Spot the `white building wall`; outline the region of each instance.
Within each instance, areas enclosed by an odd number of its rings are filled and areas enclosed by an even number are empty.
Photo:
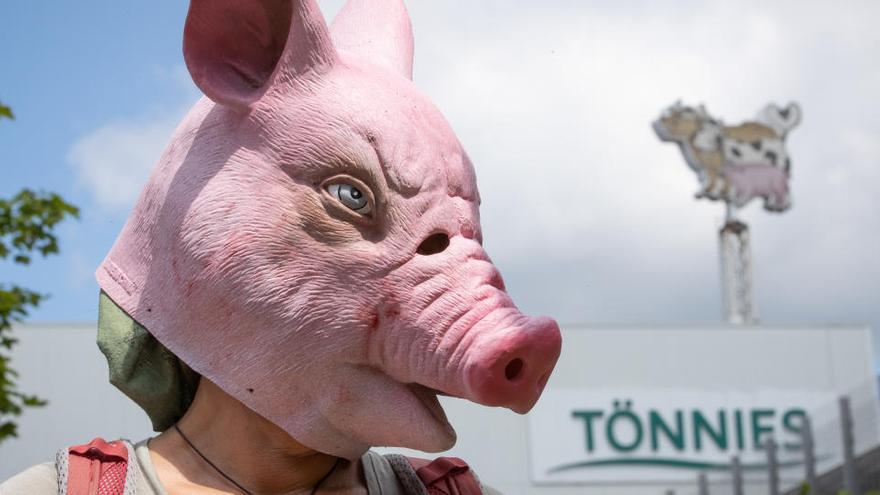
[[[720,390],[754,391],[760,389],[813,392],[832,397],[858,389],[859,449],[878,441],[877,401],[870,330],[857,327],[662,327],[567,327],[563,331],[563,354],[546,390],[619,390],[625,393],[676,389],[716,393]],[[139,439],[151,434],[147,416],[107,382],[106,364],[94,343],[94,325],[24,325],[14,330],[21,342],[14,350],[14,366],[21,372],[20,389],[50,399],[48,407],[28,410],[20,420],[20,438],[0,444],[0,480],[31,465],[52,460],[55,449],[88,441],[94,437]],[[696,493],[696,483],[632,482],[632,475],[622,470],[619,482],[589,482],[590,473],[585,473],[586,481],[569,485],[536,485],[532,481],[528,419],[505,410],[477,406],[458,399],[442,399],[451,421],[459,433],[459,443],[450,453],[466,459],[486,482],[509,494],[567,495],[576,493],[629,494],[661,494],[671,487],[679,494]],[[730,493],[724,473],[714,475],[713,494]],[[765,482],[752,476],[748,493],[766,493]],[[837,443],[833,430],[818,434],[823,442]],[[822,406],[830,415],[837,406],[831,403]],[[572,421],[567,415],[559,421]]]
[[[109,384],[106,363],[95,342],[96,325],[83,324],[51,324],[47,325],[25,325],[14,328],[14,336],[20,340],[13,350],[12,367],[20,372],[19,389],[23,392],[36,395],[50,402],[46,407],[25,409],[24,415],[19,419],[18,438],[0,444],[0,479],[5,479],[29,466],[43,462],[54,461],[55,451],[63,447],[85,443],[96,437],[141,439],[151,433],[149,418],[137,406]]]

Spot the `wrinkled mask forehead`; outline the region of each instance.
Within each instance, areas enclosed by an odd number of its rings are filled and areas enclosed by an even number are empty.
[[[345,64],[333,69],[317,84],[304,91],[269,94],[255,109],[253,118],[263,130],[267,152],[283,167],[296,177],[319,177],[329,167],[347,165],[363,173],[380,175],[389,189],[408,198],[421,192],[445,190],[448,195],[479,203],[479,197],[473,165],[450,126],[436,107],[407,80],[389,72],[370,70],[370,66],[345,53],[339,53]],[[322,143],[321,147],[314,146],[316,140]]]

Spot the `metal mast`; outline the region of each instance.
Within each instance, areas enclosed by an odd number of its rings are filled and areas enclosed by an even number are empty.
[[[724,225],[719,232],[719,238],[722,292],[725,320],[732,324],[750,324],[756,321],[752,284],[752,260],[748,225],[734,217],[734,207],[727,203],[727,217]]]

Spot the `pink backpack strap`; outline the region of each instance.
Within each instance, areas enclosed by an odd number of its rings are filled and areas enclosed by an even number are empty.
[[[129,449],[123,441],[106,442],[99,437],[86,444],[70,447],[67,451],[67,466],[66,495],[124,495],[127,476],[129,457]]]
[[[466,462],[456,457],[440,457],[432,461],[424,459],[405,457],[408,461],[427,490],[428,495],[482,495],[483,491],[480,484],[475,475]]]

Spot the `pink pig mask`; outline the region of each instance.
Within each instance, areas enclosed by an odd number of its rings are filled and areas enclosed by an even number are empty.
[[[500,275],[482,248],[475,174],[469,159],[443,116],[411,83],[413,43],[410,22],[401,0],[350,0],[329,30],[313,0],[192,0],[185,28],[184,53],[191,76],[206,95],[180,124],[96,278],[109,297],[193,369],[310,448],[353,460],[371,445],[401,446],[432,452],[449,449],[456,438],[436,397],[440,393],[525,413],[536,403],[560,353],[561,336],[553,319],[523,316],[507,295]]]

